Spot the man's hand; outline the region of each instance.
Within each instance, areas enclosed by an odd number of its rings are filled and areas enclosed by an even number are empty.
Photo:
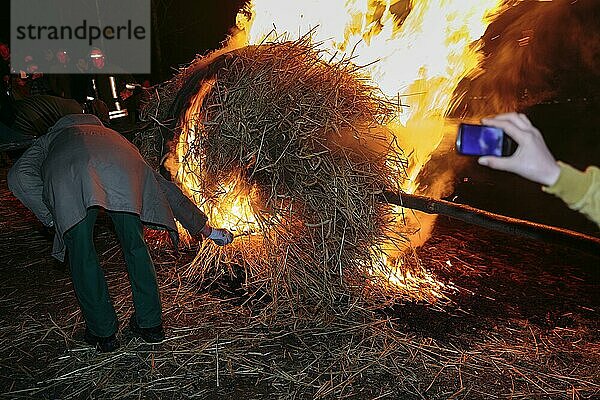
[[[41,228],[40,232],[44,238],[50,241],[54,240],[55,233],[55,229],[54,224],[52,224],[48,226],[42,224],[42,230]]]
[[[546,186],[551,186],[556,182],[560,174],[560,168],[553,156],[548,149],[539,130],[534,127],[525,115],[514,113],[496,115],[492,118],[482,118],[482,123],[500,128],[518,143],[518,148],[512,156],[506,157],[485,156],[479,158],[478,163],[491,168],[515,173],[525,178]]]
[[[220,246],[224,246],[231,243],[234,239],[233,234],[226,229],[219,228],[215,228],[211,227],[209,223],[207,222],[200,233],[201,235],[200,240],[203,236],[211,240],[216,244]]]
[[[213,242],[219,246],[224,246],[233,242],[233,234],[226,229],[218,228],[212,228],[212,232],[207,238],[213,240]]]

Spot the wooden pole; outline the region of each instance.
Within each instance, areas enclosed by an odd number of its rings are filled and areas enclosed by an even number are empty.
[[[386,202],[431,214],[440,214],[472,224],[498,231],[560,245],[587,252],[596,255],[600,255],[600,238],[598,238],[569,230],[518,219],[492,213],[469,206],[412,194],[398,194],[387,190],[383,196]]]

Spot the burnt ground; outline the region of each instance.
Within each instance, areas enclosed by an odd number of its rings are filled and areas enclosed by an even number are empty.
[[[199,398],[245,398],[460,399],[498,398],[527,399],[600,398],[600,256],[493,232],[443,217],[438,219],[432,237],[417,251],[425,268],[447,285],[447,300],[432,304],[399,299],[391,306],[367,312],[352,312],[330,318],[266,322],[255,318],[250,308],[215,287],[204,289],[190,281],[186,267],[195,255],[190,249],[177,258],[166,249],[153,246],[169,341],[157,346],[147,345],[132,337],[126,325],[132,306],[125,268],[109,223],[101,218],[97,228],[97,245],[120,321],[121,349],[112,354],[98,354],[80,339],[84,327],[66,267],[49,257],[51,242],[37,221],[6,189],[6,166],[0,173],[0,398],[13,399],[141,398],[162,399]]]

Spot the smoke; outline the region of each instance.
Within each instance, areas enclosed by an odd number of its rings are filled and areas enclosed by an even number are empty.
[[[472,160],[468,157],[458,155],[455,150],[455,142],[458,126],[455,121],[447,121],[443,128],[443,139],[429,160],[422,169],[416,179],[418,184],[414,194],[427,196],[437,199],[449,197],[453,193],[456,182],[456,175],[458,171],[466,167]],[[409,237],[412,247],[418,247],[424,244],[431,235],[435,226],[437,215],[414,211],[410,211],[414,216],[408,219],[412,225],[413,232]]]
[[[600,19],[600,3],[596,0],[556,0],[549,2],[520,2],[516,5],[508,7],[490,26],[484,37],[486,58],[481,68],[464,81],[459,89],[468,93],[467,98],[457,109],[458,113],[480,116],[521,109],[560,96],[587,96],[597,94],[597,85],[590,85],[591,80],[597,82],[600,75],[600,32],[597,28],[597,23]]]

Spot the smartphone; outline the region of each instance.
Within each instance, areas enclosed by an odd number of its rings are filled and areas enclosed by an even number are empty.
[[[460,123],[456,143],[456,149],[459,154],[474,156],[509,156],[513,154],[516,148],[516,142],[506,135],[502,129],[490,126]]]

